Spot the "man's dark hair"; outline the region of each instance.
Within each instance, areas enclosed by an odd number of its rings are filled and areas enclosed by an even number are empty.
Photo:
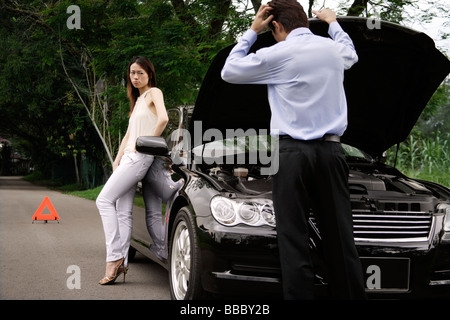
[[[269,14],[273,15],[273,21],[277,21],[278,23],[282,24],[286,32],[289,32],[297,28],[304,27],[309,28],[309,22],[306,14],[301,4],[296,0],[271,0],[268,4],[272,9]],[[268,26],[273,30],[275,29],[271,21]]]

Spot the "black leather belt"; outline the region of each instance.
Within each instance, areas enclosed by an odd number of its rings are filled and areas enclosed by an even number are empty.
[[[340,142],[340,137],[336,135],[332,134],[327,134],[323,136],[323,137],[315,139],[309,140],[304,140],[307,141],[327,141],[336,142]],[[280,135],[279,138],[281,140],[288,139],[297,140],[288,135]]]

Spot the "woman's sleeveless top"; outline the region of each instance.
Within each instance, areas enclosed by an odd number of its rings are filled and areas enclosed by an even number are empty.
[[[127,143],[124,152],[135,152],[135,147],[136,141],[139,136],[152,136],[157,122],[157,118],[155,114],[151,111],[148,105],[146,104],[145,97],[149,91],[153,88],[151,88],[138,97],[136,101],[135,106],[129,119],[128,131],[129,135]]]

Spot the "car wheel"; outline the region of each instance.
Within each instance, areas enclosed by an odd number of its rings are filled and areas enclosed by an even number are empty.
[[[172,299],[179,300],[188,300],[201,298],[203,295],[203,290],[201,286],[200,275],[200,255],[195,231],[193,217],[189,209],[184,206],[177,214],[172,231],[170,243],[169,264],[169,278],[171,294]]]

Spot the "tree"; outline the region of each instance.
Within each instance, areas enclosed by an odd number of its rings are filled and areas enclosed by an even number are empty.
[[[71,155],[79,163],[81,154],[85,154],[98,163],[102,163],[105,172],[111,169],[111,162],[127,126],[129,107],[125,89],[127,64],[134,55],[147,55],[156,67],[158,86],[163,90],[167,108],[182,104],[193,104],[209,63],[218,51],[234,42],[248,28],[255,13],[261,4],[261,0],[84,0],[75,1],[81,12],[80,30],[67,28],[67,21],[71,15],[66,9],[74,2],[69,0],[47,1],[0,0],[0,46],[5,49],[0,52],[0,87],[2,91],[0,95],[0,134],[13,134],[28,142],[33,159],[46,168],[54,165],[51,159]],[[374,16],[402,23],[410,18],[405,9],[415,7],[415,2],[408,0],[346,0],[335,9],[340,14]],[[436,1],[436,6],[423,13],[422,18],[426,20],[437,10],[443,14],[447,6]],[[323,3],[313,0],[305,1],[309,15]]]

